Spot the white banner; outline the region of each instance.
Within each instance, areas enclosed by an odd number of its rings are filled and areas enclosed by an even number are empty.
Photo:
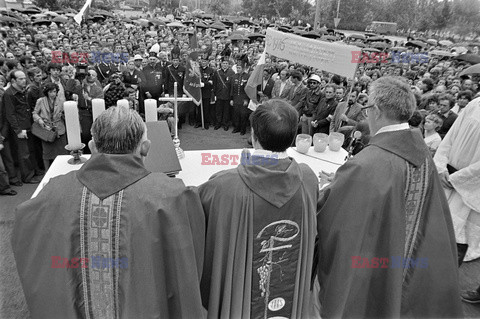
[[[333,43],[307,38],[292,34],[278,31],[268,28],[266,35],[266,51],[270,54],[283,59],[317,68],[321,70],[344,76],[350,79],[354,78],[355,73],[358,63],[354,63],[352,52],[358,52],[362,51],[359,47],[337,43]]]

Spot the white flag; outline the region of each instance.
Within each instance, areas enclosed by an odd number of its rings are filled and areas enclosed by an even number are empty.
[[[92,2],[92,0],[86,0],[86,2],[78,14],[74,16],[74,20],[80,25],[81,25],[82,18],[87,15]]]

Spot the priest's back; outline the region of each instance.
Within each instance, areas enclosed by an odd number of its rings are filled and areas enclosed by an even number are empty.
[[[265,318],[277,316],[284,318],[305,318],[308,311],[315,236],[315,218],[318,193],[318,179],[310,168],[288,157],[285,151],[295,136],[298,115],[295,109],[284,101],[270,100],[258,108],[252,115],[253,143],[256,150],[251,156],[246,152],[242,153],[242,162],[237,168],[218,173],[198,189],[207,220],[207,228],[204,265],[201,287],[203,304],[207,309],[209,318]]]
[[[16,211],[12,245],[20,278],[32,318],[202,318],[205,314],[201,302],[199,285],[202,265],[205,224],[201,204],[196,190],[185,187],[181,180],[172,179],[161,173],[152,173],[144,168],[142,158],[148,151],[145,124],[134,111],[116,107],[112,107],[100,115],[95,122],[92,130],[94,141],[90,146],[94,154],[78,171],[51,179],[36,197],[20,205]]]
[[[434,164],[428,149],[419,133],[410,129],[407,122],[415,107],[415,100],[408,85],[394,77],[385,77],[373,82],[367,114],[370,130],[373,135],[368,146],[338,170],[333,181],[325,190],[321,196],[317,220],[318,230],[320,300],[323,318],[355,317],[364,318],[417,318],[462,317],[459,293],[458,270],[455,240],[449,208]]]

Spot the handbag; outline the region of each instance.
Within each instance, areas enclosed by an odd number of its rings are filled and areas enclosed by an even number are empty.
[[[46,142],[54,142],[57,137],[57,132],[55,131],[49,130],[45,128],[35,121],[32,125],[31,130],[32,134],[38,137],[42,140]]]

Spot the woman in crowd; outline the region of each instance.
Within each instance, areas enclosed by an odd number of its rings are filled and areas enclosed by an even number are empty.
[[[59,101],[57,97],[58,91],[59,89],[57,84],[53,83],[47,83],[44,85],[43,92],[44,96],[38,99],[33,114],[33,120],[46,129],[56,132],[58,137],[52,142],[42,141],[43,157],[45,167],[47,170],[56,157],[57,156],[66,154],[65,146],[67,145],[63,106]]]

